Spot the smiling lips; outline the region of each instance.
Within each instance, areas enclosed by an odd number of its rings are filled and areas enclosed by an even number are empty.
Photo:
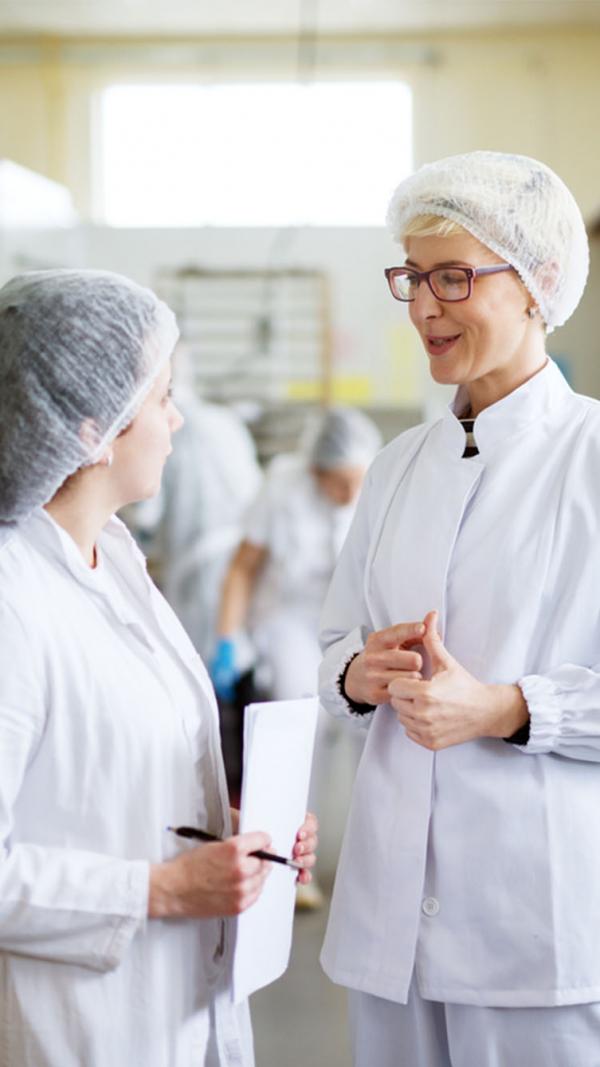
[[[454,345],[461,335],[434,336],[426,336],[425,341],[426,347],[428,352],[433,355],[438,356],[446,354]]]

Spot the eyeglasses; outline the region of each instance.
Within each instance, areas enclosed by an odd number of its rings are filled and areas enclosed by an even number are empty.
[[[513,266],[508,263],[478,268],[466,267],[443,267],[425,271],[417,271],[409,268],[399,267],[386,268],[384,272],[393,297],[399,301],[408,302],[414,301],[421,282],[426,281],[430,290],[437,299],[444,302],[457,302],[466,300],[471,296],[474,279],[480,276],[514,270]]]

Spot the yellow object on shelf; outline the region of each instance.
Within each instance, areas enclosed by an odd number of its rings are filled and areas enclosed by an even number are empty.
[[[331,398],[334,403],[355,404],[365,404],[371,402],[373,398],[373,382],[369,375],[341,375],[334,376],[331,382]],[[323,397],[323,383],[315,380],[296,380],[288,383],[288,389],[287,394],[289,399],[297,401],[321,401]]]
[[[422,359],[419,339],[413,327],[407,322],[398,322],[388,328],[388,400],[407,406],[418,406],[422,401],[422,384],[423,378],[421,365]]]

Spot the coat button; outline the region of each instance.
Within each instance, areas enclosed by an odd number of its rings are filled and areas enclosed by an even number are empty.
[[[422,903],[422,910],[424,914],[430,917],[434,917],[438,914],[440,907],[438,900],[432,897],[426,897]]]

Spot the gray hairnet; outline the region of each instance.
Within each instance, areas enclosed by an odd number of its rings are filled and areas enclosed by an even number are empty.
[[[562,325],[575,310],[583,293],[589,266],[588,240],[582,216],[572,195],[560,178],[547,166],[529,157],[486,151],[476,151],[467,154],[449,157],[424,166],[400,184],[393,195],[387,214],[387,224],[394,238],[401,242],[409,222],[419,215],[430,214],[453,220],[515,268],[540,310],[541,316],[549,329]]]
[[[309,451],[309,461],[313,467],[323,470],[329,470],[344,466],[368,466],[382,445],[381,435],[372,420],[356,409],[344,408],[337,408],[329,411],[324,415]]]
[[[51,270],[20,274],[0,289],[0,521],[11,522],[24,517],[35,507],[48,502],[71,473],[100,459],[107,444],[132,420],[177,341],[178,331],[173,314],[152,292],[119,275],[92,270]]]

